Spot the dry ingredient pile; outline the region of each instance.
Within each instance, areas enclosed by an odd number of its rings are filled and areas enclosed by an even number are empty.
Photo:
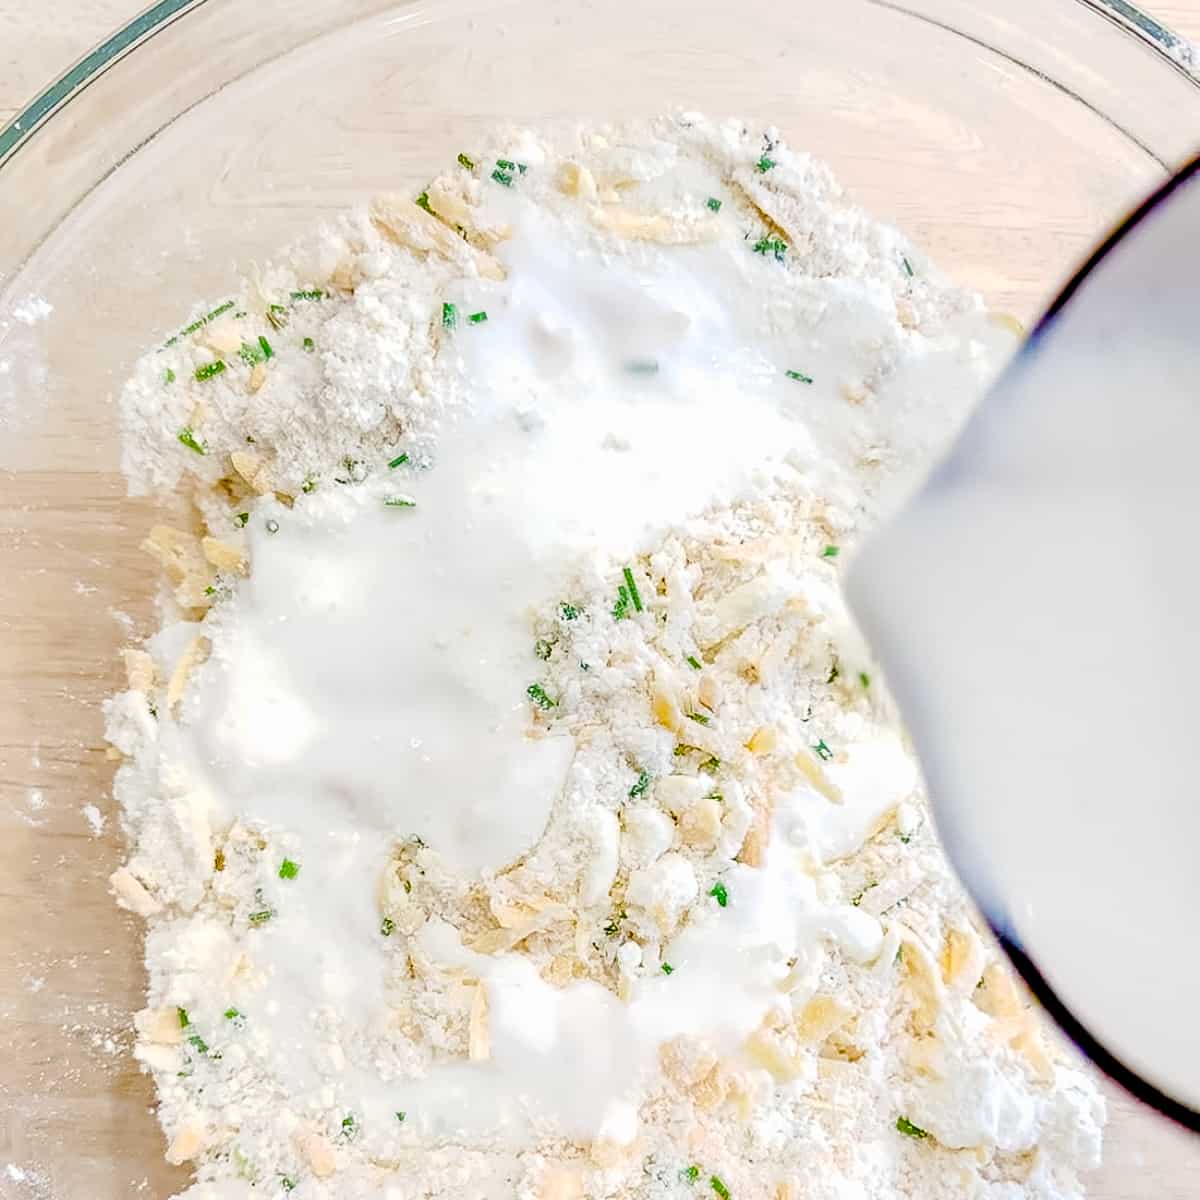
[[[115,783],[132,852],[112,881],[120,902],[146,918],[149,1000],[137,1019],[137,1058],[155,1077],[170,1161],[195,1167],[188,1200],[638,1197],[653,1200],[1061,1200],[1082,1195],[1079,1173],[1098,1164],[1104,1108],[1096,1088],[1022,994],[950,873],[930,825],[913,757],[842,603],[838,577],[857,539],[928,466],[1013,343],[1010,329],[942,277],[905,238],[851,206],[825,167],[763,132],[683,114],[623,127],[501,132],[468,148],[418,196],[384,196],[312,236],[144,357],[122,397],[125,468],[134,490],[181,494],[189,514],[147,539],[166,576],[161,632],[127,655],[129,689],[109,702],[109,738],[124,758]]]

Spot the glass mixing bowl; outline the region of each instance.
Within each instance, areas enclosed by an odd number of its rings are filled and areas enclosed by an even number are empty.
[[[0,135],[0,517],[5,558],[0,584],[0,1090],[0,1196],[81,1199],[172,1195],[187,1177],[164,1163],[149,1084],[128,1057],[130,1014],[141,1005],[140,924],[114,907],[105,882],[123,855],[99,705],[121,682],[118,648],[152,628],[155,573],[138,548],[154,506],[124,497],[112,399],[138,353],[176,327],[195,299],[221,295],[240,270],[340,207],[376,190],[415,186],[494,120],[641,114],[676,105],[777,123],[792,143],[824,156],[869,209],[911,231],[936,260],[998,308],[1031,318],[1120,213],[1190,154],[1200,122],[1200,92],[1190,48],[1122,0],[750,0],[722,5],[686,0],[162,0],[56,83]],[[1099,1200],[1181,1200],[1200,1191],[1200,1149],[1116,1095],[1107,1164],[1093,1185]]]

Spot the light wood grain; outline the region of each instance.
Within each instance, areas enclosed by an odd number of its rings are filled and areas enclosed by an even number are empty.
[[[95,1051],[94,1039],[108,1037],[114,1026],[107,1012],[88,1013],[97,995],[110,996],[112,1013],[136,1008],[142,983],[119,966],[133,961],[141,924],[129,920],[122,925],[123,946],[91,945],[84,929],[69,918],[74,885],[83,876],[99,887],[120,856],[110,802],[108,836],[92,840],[78,811],[80,793],[102,796],[110,776],[100,739],[99,701],[117,685],[117,661],[106,649],[122,640],[107,611],[113,606],[130,612],[144,629],[150,617],[123,593],[86,595],[76,591],[77,581],[99,577],[87,565],[98,558],[112,565],[102,578],[113,579],[139,571],[136,543],[107,519],[116,507],[121,481],[80,468],[74,508],[57,512],[45,508],[46,485],[35,473],[23,476],[24,495],[6,497],[21,523],[0,527],[0,545],[45,543],[60,548],[56,567],[39,583],[38,604],[71,611],[71,646],[56,646],[65,662],[84,664],[105,659],[105,668],[38,682],[90,714],[84,722],[91,739],[81,756],[79,746],[59,745],[52,725],[36,730],[37,771],[28,759],[28,746],[0,746],[0,783],[24,795],[39,783],[45,809],[29,807],[29,830],[7,825],[4,862],[21,864],[20,872],[0,883],[5,918],[0,940],[10,981],[0,980],[0,1020],[15,1012],[43,975],[68,958],[79,974],[76,989],[45,993],[47,1019],[21,1030],[40,1066],[40,1087],[8,1134],[0,1129],[0,1163],[35,1161],[27,1151],[41,1125],[65,1122],[80,1132],[74,1151],[87,1165],[99,1200],[132,1193],[136,1182],[105,1171],[115,1154],[96,1129],[121,1129],[140,1143],[132,1157],[158,1165],[145,1195],[166,1195],[184,1176],[161,1165],[161,1145],[144,1112],[151,1099],[147,1081],[132,1068],[127,1044],[115,1043],[108,1069],[61,1071],[62,1050],[46,1032],[63,1024],[56,1013],[72,1014],[65,1038]],[[57,0],[51,18],[46,0],[0,0],[0,122],[6,121],[33,94],[107,34],[145,6],[143,0]],[[1092,1200],[1200,1196],[1200,1145],[1109,1088],[1114,1137],[1105,1170],[1092,1182]],[[63,935],[52,962],[31,934],[38,911],[48,904],[62,909]],[[1200,39],[1200,0],[1149,6],[1182,35]],[[1062,213],[1062,237],[1081,237],[1079,213]],[[32,657],[6,667],[6,674],[37,677],[37,662]],[[9,654],[34,653],[39,633],[31,628],[28,642],[5,648]],[[11,1192],[0,1173],[0,1198],[41,1196],[26,1189]],[[52,862],[44,833],[54,833],[60,856]],[[920,213],[896,213],[902,224],[917,225]],[[995,219],[1017,223],[1022,215],[1007,208]],[[33,712],[40,697],[22,697]],[[277,176],[287,164],[269,164]],[[103,1110],[105,1122],[89,1119]]]

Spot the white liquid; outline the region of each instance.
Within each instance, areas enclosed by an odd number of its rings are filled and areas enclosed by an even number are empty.
[[[1025,949],[1070,1010],[1118,1058],[1171,1095],[1200,1110],[1200,798],[1200,726],[1195,695],[1200,673],[1200,576],[1197,571],[1197,446],[1200,430],[1195,237],[1200,225],[1200,187],[1191,182],[1109,253],[1058,317],[1049,334],[1032,345],[969,426],[962,442],[913,505],[864,551],[851,576],[851,595],[914,733],[948,848],[993,922]]]

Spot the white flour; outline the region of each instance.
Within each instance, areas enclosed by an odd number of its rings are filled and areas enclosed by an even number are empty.
[[[131,688],[109,704],[110,739],[127,758],[115,784],[133,851],[113,882],[121,902],[148,917],[149,1005],[138,1017],[138,1059],[156,1075],[171,1160],[196,1165],[194,1200],[241,1197],[673,1197],[1051,1200],[1079,1195],[1077,1172],[1097,1162],[1104,1111],[1095,1087],[1044,1031],[976,924],[934,841],[913,764],[839,597],[841,555],[952,434],[1007,343],[976,301],[946,283],[903,238],[849,206],[824,167],[757,132],[687,117],[548,138],[510,130],[431,184],[421,206],[397,197],[345,217],[141,362],[124,395],[125,465],[135,491],[185,486],[195,515],[149,541],[170,582],[161,633],[127,658]]]

